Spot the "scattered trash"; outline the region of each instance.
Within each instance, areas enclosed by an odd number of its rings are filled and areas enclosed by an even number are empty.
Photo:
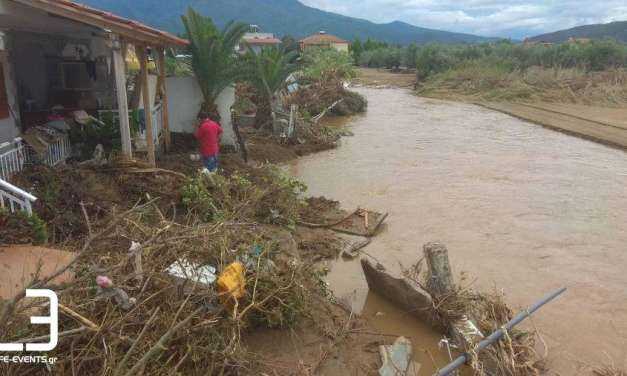
[[[142,281],[143,279],[142,250],[142,246],[139,242],[132,241],[129,250],[129,255],[134,258],[134,262],[135,274],[137,280]]]
[[[113,282],[108,277],[104,276],[97,276],[96,279],[96,284],[100,287],[104,289],[113,287]]]
[[[233,298],[238,299],[245,295],[245,269],[243,264],[239,262],[234,262],[225,268],[220,275],[217,282],[218,291],[224,303]]]
[[[170,265],[166,270],[167,273],[176,278],[185,282],[189,281],[195,284],[202,284],[207,287],[213,284],[217,279],[215,267],[209,265],[201,266],[191,263],[185,259],[181,259]]]
[[[352,259],[358,256],[359,254],[359,250],[360,250],[370,244],[371,240],[371,238],[367,238],[362,240],[351,242],[342,252],[342,256],[343,258]]]
[[[242,262],[247,270],[256,270],[258,265],[261,272],[268,272],[273,269],[276,268],[276,264],[269,258],[267,258],[261,262],[259,260],[263,253],[263,248],[260,244],[255,244],[250,248],[249,252],[240,257],[241,262]]]
[[[383,345],[378,348],[382,359],[382,366],[379,370],[379,376],[400,376],[417,375],[420,365],[411,362],[412,354],[412,345],[410,340],[404,337],[398,337],[393,345]]]
[[[466,315],[462,315],[460,319],[452,324],[454,328],[454,331],[458,336],[463,337],[458,339],[458,342],[467,343],[465,344],[473,345],[481,341],[484,337],[483,333],[476,326]]]
[[[114,283],[109,277],[105,276],[96,276],[96,283],[98,287],[98,291],[97,296],[100,299],[108,299],[113,298],[114,302],[123,310],[128,311],[134,306],[136,302],[136,298],[130,298],[126,292],[120,288],[114,287]]]

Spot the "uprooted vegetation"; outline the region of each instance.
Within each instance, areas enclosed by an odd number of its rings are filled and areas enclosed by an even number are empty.
[[[423,260],[403,272],[404,276],[430,295],[433,302],[432,316],[434,325],[450,332],[452,328],[467,320],[471,320],[478,330],[486,337],[502,328],[514,317],[514,313],[505,301],[503,293],[496,291],[492,293],[479,292],[467,287],[467,280],[466,275],[462,274],[459,282],[451,286],[451,290],[442,295],[433,287],[430,273],[423,270]],[[515,328],[506,332],[503,338],[479,352],[475,352],[472,346],[476,345],[477,338],[467,343],[457,343],[461,352],[469,352],[472,356],[469,366],[474,374],[479,376],[496,374],[501,375],[538,375],[546,370],[545,363],[548,349],[541,336],[537,330],[529,331]],[[544,348],[544,354],[538,354],[536,345],[540,341]]]
[[[53,286],[61,301],[59,346],[46,355],[60,358],[52,369],[60,374],[94,374],[135,375],[141,373],[155,375],[187,374],[255,374],[269,363],[248,348],[243,337],[263,328],[294,328],[306,322],[319,332],[325,347],[348,339],[349,333],[331,338],[326,333],[340,333],[348,323],[335,316],[321,320],[317,315],[333,309],[320,273],[310,260],[322,257],[333,257],[337,254],[311,245],[332,244],[330,229],[323,233],[294,233],[297,221],[309,205],[301,196],[306,187],[273,166],[248,167],[229,162],[226,156],[226,170],[222,175],[197,174],[186,177],[166,170],[143,171],[141,164],[115,162],[104,166],[73,166],[54,171],[41,166],[18,177],[42,197],[38,205],[43,217],[55,234],[57,243],[62,241],[75,251],[76,261],[69,266],[75,276],[71,282]],[[167,270],[175,263],[215,267],[217,275],[235,263],[243,264],[243,293],[238,298],[210,283],[174,277]],[[4,305],[1,316],[4,339],[22,340],[46,335],[46,329],[28,324],[34,304],[22,305],[19,298]],[[46,367],[35,368],[27,364],[2,368],[9,374],[47,374]],[[48,277],[39,276],[30,285],[34,288],[51,287]],[[55,175],[49,186],[42,183],[43,177]],[[103,276],[113,285],[101,286]],[[75,184],[79,177],[88,183]]]
[[[627,101],[627,72],[623,69],[610,70],[601,72],[589,72],[576,68],[563,69],[534,67],[524,70],[514,70],[498,65],[486,65],[480,62],[473,62],[461,67],[435,75],[419,86],[418,93],[424,96],[484,101],[538,101],[610,106],[611,107],[624,105]]]
[[[340,127],[324,123],[321,119],[329,115],[343,116],[364,112],[368,103],[362,96],[345,88],[344,83],[355,75],[349,56],[333,50],[309,50],[303,57],[300,65],[293,64],[293,54],[277,49],[269,49],[258,56],[251,53],[244,61],[245,70],[250,78],[236,86],[235,121],[243,140],[242,147],[248,149],[251,158],[263,161],[277,162],[289,160],[301,155],[334,148],[341,136],[346,133]]]
[[[346,89],[343,83],[355,77],[356,73],[349,55],[337,51],[333,49],[313,49],[307,51],[303,57],[304,66],[301,78],[301,89],[292,94],[288,99],[288,103],[298,105],[301,112],[310,117],[315,118],[328,111],[332,114],[341,116],[357,114],[366,111],[367,103],[365,98],[359,94]]]
[[[610,41],[593,41],[585,43],[567,43],[551,45],[516,45],[505,42],[487,45],[465,46],[444,46],[436,45],[426,46],[418,50],[416,60],[418,93],[425,96],[488,101],[538,101],[603,105],[612,107],[623,106],[627,101],[627,47],[621,43]]]

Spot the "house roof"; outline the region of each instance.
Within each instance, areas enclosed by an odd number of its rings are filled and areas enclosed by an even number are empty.
[[[136,21],[122,17],[117,15],[68,0],[12,0],[12,1],[59,16],[100,28],[109,30],[129,39],[157,45],[188,45],[189,41],[166,32],[146,25]]]
[[[349,42],[331,34],[323,33],[317,33],[319,34],[314,34],[303,39],[299,41],[306,45],[317,45],[333,43],[342,43],[349,44]]]
[[[271,45],[280,44],[282,40],[275,38],[250,38],[244,37],[243,39],[246,43],[254,45]]]

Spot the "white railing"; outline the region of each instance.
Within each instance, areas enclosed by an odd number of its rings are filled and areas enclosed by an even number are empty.
[[[7,180],[12,175],[20,171],[24,168],[24,164],[28,161],[29,154],[25,144],[21,138],[17,138],[12,142],[7,142],[0,145],[0,179]]]
[[[160,145],[160,141],[162,133],[162,124],[163,126],[162,117],[162,109],[161,102],[155,105],[152,111],[152,121],[153,141],[156,148]],[[140,138],[145,141],[147,137],[146,131],[145,129],[140,132]]]
[[[42,155],[38,156],[31,150],[21,138],[16,138],[13,142],[0,145],[0,179],[7,180],[14,174],[23,170],[25,164],[39,158],[41,162],[53,167],[66,160],[71,155],[71,147],[68,135],[59,135],[55,141],[48,144],[46,152]]]
[[[32,215],[32,205],[37,199],[35,196],[1,179],[0,180],[0,208],[7,209],[12,213],[21,210],[26,212],[30,215]]]
[[[157,103],[152,110],[153,141],[155,145],[160,145],[160,143],[163,131],[162,106],[161,103]],[[103,121],[103,115],[108,113],[112,114],[112,118],[114,122],[119,124],[119,114],[118,110],[99,110],[98,113],[99,120]],[[146,134],[146,130],[144,129],[139,131],[138,138],[144,141],[143,143],[145,146]]]
[[[162,105],[159,102],[154,108],[152,112],[153,132],[153,136],[155,145],[160,145],[161,138],[163,131]]]
[[[62,135],[54,142],[49,144],[46,152],[43,158],[44,163],[52,167],[53,167],[63,162],[70,156],[71,152],[71,147],[69,137],[66,135]]]

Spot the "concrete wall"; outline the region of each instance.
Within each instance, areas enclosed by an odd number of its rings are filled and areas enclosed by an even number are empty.
[[[195,78],[193,77],[167,77],[166,84],[169,106],[169,123],[171,132],[189,133],[193,133],[196,120],[199,111],[203,100],[202,93]],[[235,100],[235,91],[234,87],[229,87],[223,91],[217,100],[218,107],[221,118],[221,125],[224,131],[223,135],[221,140],[222,144],[236,146],[236,141],[231,122],[231,116],[230,109]]]
[[[14,115],[19,117],[19,110],[17,100],[17,94],[15,82],[15,76],[12,67],[9,62],[8,57],[8,52],[3,48],[6,44],[4,40],[4,34],[0,32],[0,63],[2,63],[8,100],[12,111],[9,117],[10,118],[0,119],[0,144],[11,141],[18,136],[20,132]]]

